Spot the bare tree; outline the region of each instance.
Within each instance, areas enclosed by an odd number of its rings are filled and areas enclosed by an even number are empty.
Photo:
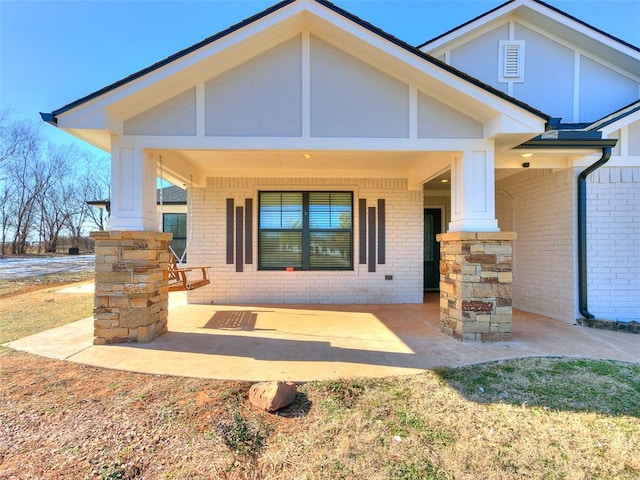
[[[107,204],[107,209],[92,206],[88,207],[86,220],[87,224],[87,228],[100,230],[101,231],[106,229],[109,214],[108,207],[108,203],[110,188],[110,172],[108,163],[101,159],[93,158],[89,160],[91,166],[87,173],[83,181],[83,199],[85,203],[89,201],[104,200]]]
[[[13,199],[15,192],[12,184],[4,178],[0,176],[0,255],[5,255],[6,253],[7,237],[13,225],[13,218],[11,214],[12,211]]]
[[[12,116],[12,112],[8,109],[2,109],[0,112],[0,163],[9,158],[17,151],[20,140],[19,128],[15,128],[14,122]]]
[[[86,154],[81,154],[76,161],[79,168],[75,170],[80,173],[75,176],[72,184],[68,184],[65,193],[65,197],[66,201],[63,205],[66,213],[66,229],[69,233],[74,247],[79,247],[86,230],[92,227],[91,225],[94,215],[92,211],[94,209],[87,202],[101,198],[103,192],[100,186],[103,181],[102,173],[104,170],[104,158],[98,158],[90,156]],[[93,196],[96,193],[97,197]]]
[[[8,182],[12,183],[15,192],[10,212],[13,216],[13,238],[11,244],[13,254],[26,254],[27,241],[34,226],[38,196],[45,187],[47,182],[46,174],[42,171],[39,156],[39,150],[41,139],[40,127],[30,122],[14,122],[11,129],[11,133],[16,140],[13,153],[4,160],[6,177]]]
[[[85,151],[72,145],[43,144],[40,124],[15,119],[5,112],[0,112],[0,228],[1,254],[6,254],[8,245],[12,254],[25,254],[31,241],[37,240],[39,251],[56,252],[59,240],[65,233],[69,233],[74,246],[78,246],[86,230],[95,226],[101,229],[105,227],[107,215],[105,211],[96,211],[85,202],[108,197],[109,185],[106,157],[93,157]]]
[[[71,145],[56,145],[50,144],[41,157],[42,178],[46,180],[38,196],[40,235],[40,243],[46,252],[55,252],[58,245],[58,240],[62,232],[69,224],[70,219],[79,208],[76,203],[76,180],[82,167],[82,155],[78,148]]]

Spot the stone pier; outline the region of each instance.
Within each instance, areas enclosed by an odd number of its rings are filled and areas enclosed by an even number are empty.
[[[95,242],[96,282],[94,309],[94,344],[99,345],[128,342],[148,342],[167,331],[168,303],[168,285],[167,272],[169,259],[168,244],[173,234],[147,231],[100,231],[91,233],[91,237]]]
[[[438,235],[437,239],[441,244],[440,277],[440,314],[442,331],[462,341],[495,341],[512,340],[512,243],[516,238],[516,232],[453,232]]]

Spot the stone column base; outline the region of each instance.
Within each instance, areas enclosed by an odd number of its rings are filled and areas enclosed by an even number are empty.
[[[91,233],[91,237],[95,242],[96,261],[94,315],[94,345],[101,345],[128,342],[148,342],[167,331],[168,305],[168,283],[167,274],[169,258],[168,243],[172,238],[172,234],[146,231],[100,231]]]
[[[437,239],[441,244],[440,277],[440,314],[442,331],[461,341],[503,341],[512,339],[512,241],[516,239],[516,232],[454,232],[437,235]]]

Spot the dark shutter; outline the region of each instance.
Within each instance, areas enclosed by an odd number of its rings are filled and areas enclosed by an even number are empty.
[[[378,199],[378,264],[385,264],[386,258],[386,251],[385,239],[386,235],[385,206],[385,199]]]
[[[366,215],[366,199],[359,199],[358,218],[359,216],[359,264],[367,264],[367,254]]]
[[[368,252],[369,256],[368,263],[368,272],[376,272],[376,211],[375,207],[369,207],[368,211],[369,231],[369,245]]]
[[[244,261],[243,248],[244,245],[243,240],[243,213],[243,207],[236,207],[236,272],[243,272],[243,259]]]
[[[253,199],[247,198],[245,201],[245,263],[249,265],[253,263],[253,247],[252,243],[253,235]]]
[[[227,198],[226,203],[226,264],[234,264],[234,198]]]

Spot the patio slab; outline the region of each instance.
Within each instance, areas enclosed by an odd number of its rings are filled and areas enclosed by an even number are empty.
[[[513,341],[490,343],[461,343],[439,331],[438,296],[429,296],[426,304],[374,305],[256,305],[249,306],[187,305],[184,294],[170,295],[169,332],[147,344],[92,345],[92,320],[86,319],[6,344],[14,349],[89,365],[136,372],[247,381],[284,380],[299,382],[360,376],[375,377],[413,374],[441,366],[453,367],[504,359],[535,356],[562,356],[609,359],[640,363],[640,339],[636,335],[585,328],[516,310],[513,323]]]

